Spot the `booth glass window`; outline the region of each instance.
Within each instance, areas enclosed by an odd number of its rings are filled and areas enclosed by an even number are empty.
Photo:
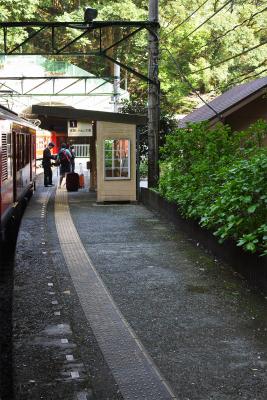
[[[130,139],[106,139],[104,142],[104,169],[105,179],[130,179]]]

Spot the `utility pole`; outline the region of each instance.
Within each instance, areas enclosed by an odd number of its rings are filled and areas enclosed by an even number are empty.
[[[148,187],[154,187],[157,185],[159,176],[158,153],[159,131],[160,107],[160,87],[158,77],[158,67],[159,49],[158,28],[154,28],[153,32],[149,32],[149,66],[148,77],[155,83],[149,83],[148,92]],[[158,0],[149,0],[149,21],[158,22]]]
[[[118,64],[114,63],[114,85],[113,83],[114,89],[114,93],[113,97],[114,105],[114,112],[118,112],[119,111],[120,95],[120,67]]]

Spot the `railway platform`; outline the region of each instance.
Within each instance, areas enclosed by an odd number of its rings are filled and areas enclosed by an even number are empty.
[[[23,217],[18,238],[14,276],[13,332],[14,400],[118,400],[123,399],[136,400],[265,400],[267,396],[267,298],[248,286],[245,280],[206,252],[163,218],[139,204],[97,204],[94,194],[85,189],[71,193],[55,187],[43,188],[40,181]]]

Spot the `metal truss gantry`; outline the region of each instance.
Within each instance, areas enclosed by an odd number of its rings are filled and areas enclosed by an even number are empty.
[[[124,42],[141,31],[146,30],[151,34],[156,36],[155,30],[159,27],[158,22],[148,21],[94,21],[89,24],[82,22],[41,22],[35,21],[33,22],[0,22],[0,29],[2,33],[0,40],[0,55],[31,55],[54,56],[91,56],[104,58],[118,65],[147,83],[156,85],[159,84],[150,77],[141,73],[136,69],[114,58],[109,54],[109,50],[117,48],[120,44]],[[106,47],[103,44],[103,36],[105,28],[115,28],[119,28],[123,34],[123,28],[133,28],[134,30],[125,34],[118,40]],[[84,39],[93,32],[95,45],[96,49],[88,51],[83,49],[84,45],[78,50],[73,49],[73,44],[79,44],[80,39]],[[67,29],[75,32],[75,38],[62,45],[57,39]],[[24,39],[12,47],[9,39],[14,33],[14,29],[20,29],[23,33]],[[45,42],[43,46],[40,46],[40,42],[44,37],[45,32]],[[58,77],[54,77],[50,79],[58,79]],[[80,79],[80,77],[75,77],[75,79]]]
[[[156,186],[158,177],[158,146],[160,103],[160,84],[158,78],[158,46],[159,42],[158,33],[159,26],[158,17],[158,0],[149,0],[149,21],[94,21],[89,23],[81,22],[0,22],[0,55],[29,55],[56,56],[68,56],[99,57],[118,65],[130,73],[134,75],[148,84],[148,120],[149,168],[148,179],[149,187]],[[148,34],[148,74],[144,75],[137,67],[133,67],[124,63],[115,54],[115,59],[111,50],[116,50],[120,44],[124,42],[138,33],[145,30]],[[120,29],[121,36],[114,39],[112,37],[112,43],[105,44],[105,36],[109,35],[109,29]],[[69,30],[73,30],[74,38],[64,43],[58,39],[59,32],[63,33],[65,29],[65,34]],[[10,36],[14,38],[14,32],[23,31],[22,39],[13,46],[10,42]],[[80,43],[80,47],[75,49],[74,45]],[[88,39],[90,34],[93,34],[93,40]],[[87,39],[86,46],[84,44],[84,39]]]
[[[109,78],[99,78],[95,76],[58,76],[54,77],[36,76],[31,77],[27,76],[28,77],[0,77],[0,94],[3,98],[11,95],[16,96],[27,97],[31,95],[36,96],[68,96],[66,97],[75,96],[105,96],[113,94],[113,92],[95,92],[100,88],[108,83],[112,83],[112,80]],[[88,91],[88,81],[98,79],[105,80],[101,84]],[[83,82],[83,90],[77,91],[72,93],[64,91],[81,82]],[[56,89],[56,81],[63,80],[68,81],[72,80],[72,82],[65,85],[59,90]],[[24,87],[25,81],[40,81],[40,83],[36,84],[29,89]],[[20,88],[16,90],[9,85],[9,81],[20,81]],[[51,92],[40,92],[40,88],[41,88],[48,84],[50,82],[52,87]],[[38,88],[38,94],[34,91]]]

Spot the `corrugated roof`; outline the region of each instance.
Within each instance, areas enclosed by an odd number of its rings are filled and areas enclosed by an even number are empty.
[[[241,101],[242,101],[264,88],[267,87],[267,77],[263,77],[248,83],[242,84],[234,87],[216,98],[209,103],[208,103],[218,114],[222,114],[229,109]],[[185,127],[188,122],[198,122],[207,120],[211,120],[217,116],[215,112],[210,108],[206,104],[191,113],[184,118],[179,121],[178,125],[180,128]]]

